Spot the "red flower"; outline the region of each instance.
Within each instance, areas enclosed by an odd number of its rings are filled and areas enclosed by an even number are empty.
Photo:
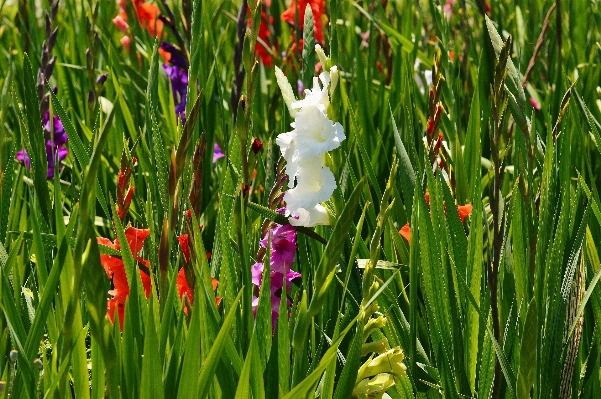
[[[188,263],[190,262],[190,257],[189,240],[189,236],[188,234],[184,234],[182,235],[177,237],[178,240],[182,249],[182,251],[184,255],[185,262]]]
[[[410,244],[410,238],[411,236],[409,223],[408,222],[399,230],[399,234],[403,237],[408,241],[408,244]]]
[[[457,206],[457,208],[461,222],[463,222],[465,218],[471,214],[473,208],[471,204],[466,204],[468,205],[461,205]]]
[[[304,26],[305,9],[309,3],[313,14],[314,22],[314,30],[315,40],[323,45],[324,38],[323,35],[323,20],[325,13],[325,0],[292,0],[292,1],[288,9],[281,15],[281,19],[287,22],[293,26],[295,26],[295,20],[297,12],[298,14],[298,22],[301,28]]]
[[[270,46],[271,42],[271,33],[269,27],[273,25],[273,17],[267,15],[264,7],[269,7],[271,2],[270,0],[266,0],[261,11],[261,21],[259,26],[258,39],[255,48],[255,52],[258,56],[261,62],[267,67],[271,67],[272,63],[272,57],[268,50],[264,46]],[[251,26],[250,6],[247,13],[248,16],[247,21],[247,25],[250,30]],[[277,41],[274,40],[273,46],[277,49]]]
[[[122,258],[115,256],[100,254],[101,263],[109,279],[112,281],[113,289],[107,292],[112,296],[107,302],[107,315],[113,324],[115,310],[117,308],[121,330],[123,327],[124,313],[126,300],[129,295],[130,290]],[[150,262],[141,258],[138,254],[143,247],[145,240],[150,233],[150,229],[139,229],[129,226],[125,231],[126,239],[133,254],[137,261],[148,267]],[[149,298],[151,291],[151,283],[150,276],[141,270],[139,270],[146,298]],[[118,239],[113,242],[106,238],[98,237],[97,240],[98,244],[104,245],[120,251],[121,249]]]
[[[184,301],[183,300],[184,295],[187,296],[190,303],[193,303],[193,295],[189,285],[186,279],[185,272],[183,267],[179,270],[176,282],[177,289],[179,294],[180,300]],[[215,291],[218,285],[218,280],[212,277],[212,287]],[[188,309],[186,304],[184,302],[184,307],[183,309],[185,314],[188,315]],[[221,300],[221,297],[216,297],[216,306],[218,306]]]

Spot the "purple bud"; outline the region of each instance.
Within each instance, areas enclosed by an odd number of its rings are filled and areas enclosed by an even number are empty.
[[[52,75],[54,68],[56,60],[56,56],[53,56],[48,63],[44,71],[44,76],[47,81]]]
[[[57,0],[52,6],[51,12],[52,18],[53,21],[54,19],[55,21],[58,10],[59,5],[59,1]]]
[[[90,90],[88,92],[88,103],[93,103],[95,99],[94,91]]]
[[[50,17],[47,12],[45,15],[45,29],[46,37],[49,37],[51,33],[52,29],[52,23],[50,19]]]
[[[297,81],[297,87],[299,95],[300,96],[302,96],[304,92],[304,86],[301,80],[299,78]]]
[[[98,86],[102,86],[106,81],[107,79],[108,73],[104,73],[100,75],[97,80],[96,83]]]
[[[58,27],[57,26],[52,32],[48,40],[48,48],[51,52],[56,42],[56,40],[58,32]]]

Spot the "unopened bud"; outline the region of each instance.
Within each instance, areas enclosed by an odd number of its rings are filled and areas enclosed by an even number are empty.
[[[9,356],[11,362],[16,362],[18,358],[18,351],[13,349],[13,350],[10,351]]]
[[[264,142],[262,142],[256,137],[255,137],[252,143],[251,148],[254,153],[254,154],[258,154],[258,153],[262,148],[264,144]]]
[[[98,86],[102,86],[106,81],[108,76],[108,73],[102,73],[97,79],[96,83]]]
[[[55,20],[56,18],[59,6],[59,1],[57,0],[52,6],[51,12],[51,16],[52,20]]]
[[[56,40],[58,32],[58,27],[54,29],[50,35],[48,41],[48,48],[51,52],[56,42]]]
[[[51,33],[52,27],[52,23],[49,15],[46,12],[45,17],[45,29],[46,37],[49,37]]]
[[[38,370],[42,370],[43,369],[43,365],[42,361],[38,358],[35,358],[33,362],[34,365]]]
[[[44,76],[47,81],[52,75],[54,68],[56,60],[56,56],[53,56],[48,63],[44,71]]]
[[[382,353],[386,351],[386,347],[388,344],[388,340],[384,337],[383,339],[364,344],[362,345],[361,350],[361,356],[364,356],[370,353]]]
[[[91,90],[89,90],[88,93],[88,103],[93,103],[95,99],[95,95],[93,91]]]

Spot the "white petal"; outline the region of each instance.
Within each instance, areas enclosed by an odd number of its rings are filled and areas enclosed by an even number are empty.
[[[330,225],[329,216],[325,208],[322,205],[318,204],[315,207],[307,209],[303,208],[300,208],[295,211],[289,219],[290,224],[294,226],[301,226],[312,227],[318,225]]]
[[[321,166],[320,160],[316,158],[315,160],[303,161],[298,169],[296,176],[296,187],[285,192],[284,199],[287,204],[287,208],[292,212],[299,208],[312,208],[318,203],[327,201],[331,196],[336,187],[336,181],[333,174],[328,167]]]

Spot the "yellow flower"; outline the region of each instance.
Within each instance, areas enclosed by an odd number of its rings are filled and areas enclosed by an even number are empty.
[[[395,384],[395,380],[392,375],[383,373],[378,375],[371,379],[363,379],[354,389],[351,396],[360,399],[381,399],[386,391]]]
[[[382,373],[391,373],[397,378],[402,376],[406,376],[406,367],[403,363],[404,357],[404,353],[400,347],[396,347],[364,363],[359,370],[357,379],[357,383],[366,378]]]

